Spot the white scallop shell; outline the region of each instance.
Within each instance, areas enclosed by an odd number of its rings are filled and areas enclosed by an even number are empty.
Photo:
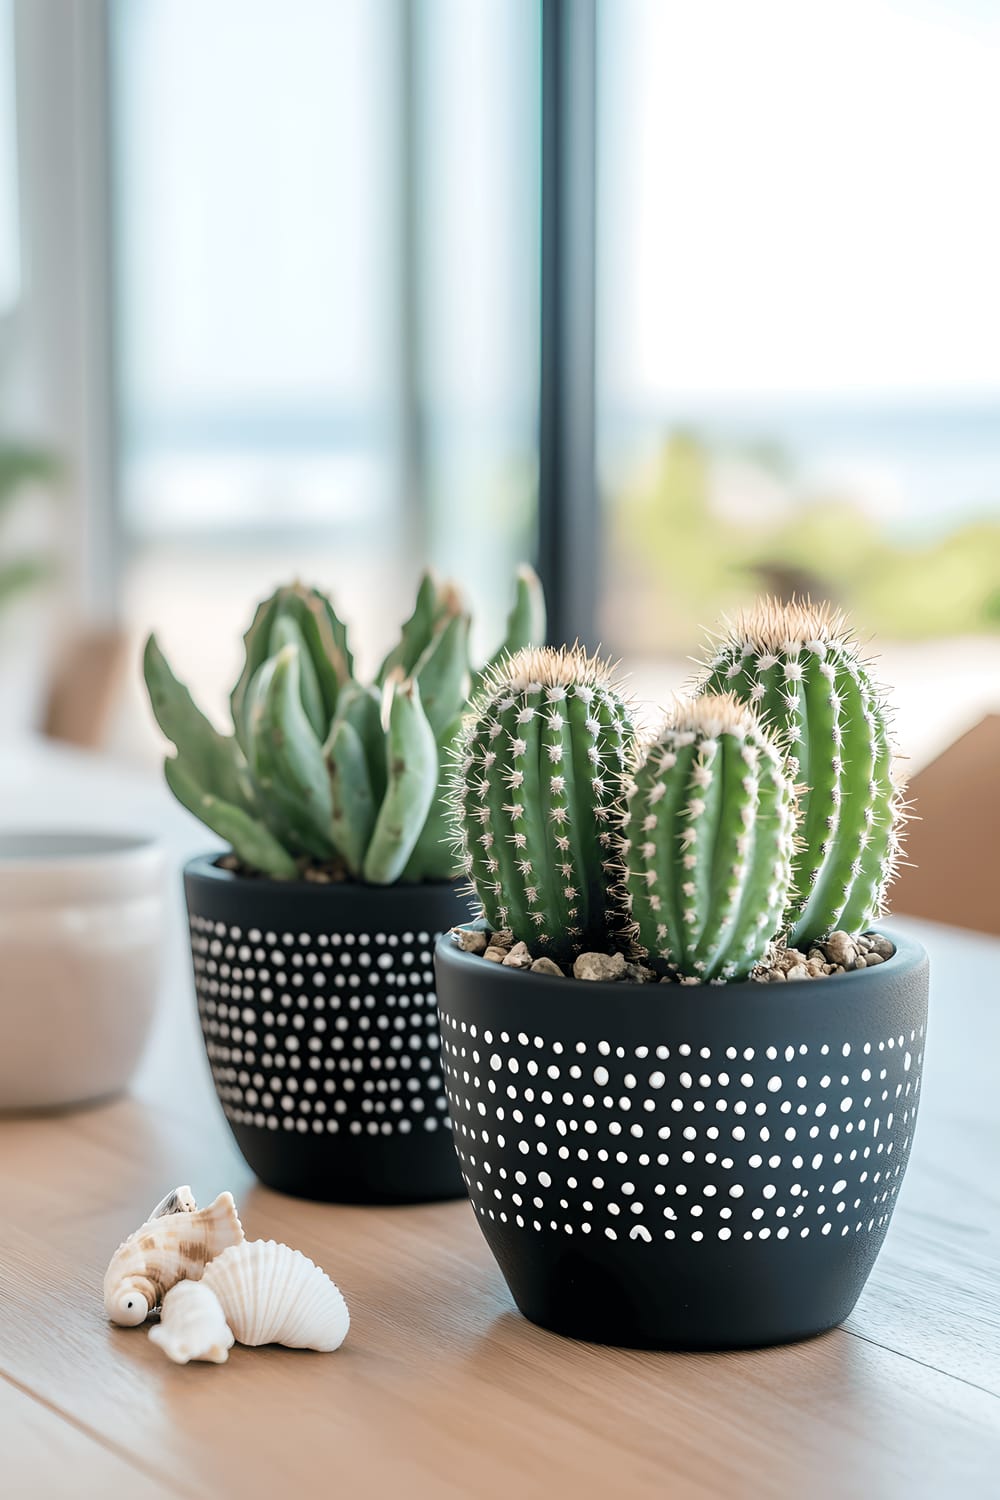
[[[228,1247],[237,1245],[245,1238],[231,1193],[224,1192],[209,1206],[193,1211],[166,1212],[147,1221],[118,1248],[108,1267],[104,1281],[104,1303],[107,1316],[117,1324],[133,1327],[143,1322],[151,1309],[160,1304],[168,1291],[181,1280],[200,1280],[206,1264]]]
[[[176,1284],[163,1299],[160,1322],[149,1329],[149,1339],[161,1347],[170,1359],[179,1364],[185,1364],[193,1360],[209,1361],[219,1364],[225,1362],[235,1337],[226,1322],[222,1307],[214,1293],[201,1281],[184,1280]]]
[[[330,1278],[306,1256],[284,1244],[259,1240],[247,1241],[223,1252],[206,1267],[204,1281],[218,1297],[230,1327],[239,1343],[254,1346],[276,1342],[291,1347],[330,1351],[340,1347],[349,1329],[349,1311],[342,1295]]]

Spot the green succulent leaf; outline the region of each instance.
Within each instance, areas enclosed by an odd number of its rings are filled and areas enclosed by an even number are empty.
[[[258,605],[250,625],[244,635],[244,667],[231,695],[230,704],[235,734],[244,751],[248,752],[248,731],[250,687],[258,671],[267,659],[270,634],[277,611],[280,590]]]
[[[330,784],[321,744],[310,723],[301,700],[299,650],[291,644],[262,665],[250,688],[249,705],[250,764],[264,804],[274,809],[295,838],[297,846],[317,858],[328,859],[336,852],[331,833],[332,811]]]
[[[438,778],[438,757],[434,735],[421,704],[419,689],[415,681],[409,679],[393,689],[388,718],[387,753],[387,786],[364,863],[364,878],[374,884],[390,884],[400,877],[410,858],[433,802]]]
[[[413,675],[418,685],[424,711],[436,738],[451,724],[467,701],[470,684],[469,652],[470,618],[467,614],[451,615],[442,629],[434,636],[417,662]]]
[[[340,692],[344,685],[353,680],[354,668],[353,656],[350,650],[346,625],[341,621],[328,597],[320,591],[295,585],[294,596],[297,601],[297,617],[311,654],[320,682],[327,718],[326,729],[330,725],[335,714]]]
[[[380,687],[394,674],[411,675],[419,659],[429,644],[436,625],[441,621],[443,609],[442,598],[449,600],[454,596],[451,590],[442,595],[432,572],[428,570],[422,575],[413,613],[403,625],[399,642],[385,657],[376,676],[376,682]]]
[[[376,808],[365,747],[354,725],[345,718],[340,718],[335,726],[325,751],[330,779],[332,806],[332,825],[334,841],[351,874],[360,878],[375,822]]]
[[[331,734],[331,741],[341,722],[348,722],[359,737],[364,750],[372,794],[376,806],[381,803],[386,788],[386,746],[381,714],[381,695],[376,688],[353,681],[346,684],[341,693],[335,722]]]
[[[431,807],[402,877],[407,882],[452,880],[455,875],[453,816],[448,784],[442,780],[443,768],[452,763],[462,728],[462,716],[458,715],[438,739],[439,782]]]
[[[288,645],[296,648],[299,667],[300,695],[305,712],[317,736],[322,740],[330,727],[317,672],[302,630],[294,614],[279,608],[275,615],[271,628],[268,646],[268,656],[276,656]]]
[[[284,645],[295,642],[302,650],[303,666],[300,679],[304,705],[316,733],[324,739],[333,720],[341,687],[352,679],[353,660],[348,646],[346,628],[328,599],[318,591],[297,583],[279,589],[259,606],[244,637],[245,659],[243,670],[230,698],[235,734],[246,751],[248,728],[247,700],[251,683],[264,662]]]
[[[529,646],[541,646],[545,640],[547,622],[544,592],[536,571],[526,563],[517,569],[514,602],[507,619],[504,639],[501,645],[483,668],[475,674],[471,688],[471,696],[475,697],[482,685],[486,674],[506,658]]]
[[[254,801],[243,756],[234,739],[220,734],[197,707],[187,688],[176,679],[154,635],[149,635],[144,652],[144,676],[153,712],[161,730],[175,747],[187,773],[208,793],[226,802],[249,811],[253,811]]]
[[[236,855],[245,864],[277,879],[295,879],[299,872],[294,859],[264,825],[241,808],[204,791],[177,758],[168,758],[164,764],[165,780],[176,799],[203,823],[230,845]]]

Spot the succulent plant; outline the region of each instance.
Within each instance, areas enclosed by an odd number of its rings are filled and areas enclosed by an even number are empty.
[[[608,665],[577,647],[571,650],[525,649],[489,669],[458,740],[452,789],[452,817],[458,860],[492,928],[509,928],[536,953],[564,957],[595,941],[603,943],[612,914],[610,888],[618,871],[614,857],[613,818],[621,796],[623,770],[634,734],[629,708],[614,685]]]
[[[800,602],[784,605],[765,599],[735,621],[713,655],[705,684],[706,692],[731,692],[751,707],[782,740],[791,777],[800,783],[800,851],[797,857],[787,916],[790,943],[798,945],[826,937],[836,929],[859,933],[879,914],[899,856],[899,830],[904,807],[892,775],[893,752],[884,692],[871,677],[841,615],[829,606]]]
[[[645,748],[631,782],[621,826],[624,885],[637,939],[650,959],[667,963],[682,975],[706,980],[745,978],[780,928],[792,878],[796,820],[795,792],[774,739],[765,733],[755,715],[733,695],[707,695],[679,705],[654,741]]]
[[[455,589],[427,574],[421,580],[414,611],[371,685],[357,680],[345,626],[324,594],[297,583],[280,589],[260,605],[244,638],[245,665],[231,696],[233,734],[221,734],[204,716],[172,672],[153,635],[147,642],[143,663],[154,716],[177,752],[165,762],[166,780],[177,799],[230,844],[242,863],[277,878],[293,878],[311,862],[339,861],[352,877],[377,884],[450,878],[452,872],[441,770],[457,739],[472,680],[469,658],[470,620]],[[544,600],[532,569],[520,568],[502,656],[544,635]]]

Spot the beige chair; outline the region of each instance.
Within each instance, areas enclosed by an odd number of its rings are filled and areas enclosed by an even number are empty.
[[[126,638],[120,631],[110,629],[84,632],[72,642],[58,663],[51,684],[42,724],[43,733],[52,738],[87,748],[98,748],[105,743],[117,701],[126,659]]]
[[[915,819],[906,830],[906,859],[911,863],[902,869],[891,895],[892,910],[1000,936],[1000,800],[996,792],[1000,758],[1000,715],[989,715],[957,741],[912,779],[908,791],[914,802]]]

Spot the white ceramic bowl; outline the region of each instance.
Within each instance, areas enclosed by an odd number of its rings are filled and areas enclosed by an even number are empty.
[[[0,1111],[56,1107],[92,1101],[124,1089],[141,1055],[153,1018],[159,982],[163,931],[163,853],[152,839],[114,834],[0,831]]]

